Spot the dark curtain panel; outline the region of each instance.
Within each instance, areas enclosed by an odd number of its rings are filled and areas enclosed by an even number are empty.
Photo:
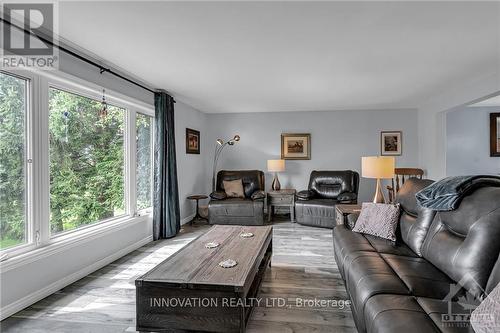
[[[174,101],[172,97],[164,92],[155,92],[155,116],[154,169],[154,199],[153,232],[154,240],[173,237],[177,234],[180,228],[180,215],[176,161],[175,141],[174,118]]]

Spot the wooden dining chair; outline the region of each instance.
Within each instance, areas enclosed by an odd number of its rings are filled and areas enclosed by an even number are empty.
[[[399,190],[401,186],[405,183],[405,179],[412,178],[417,178],[422,179],[424,172],[421,168],[395,168],[395,175],[392,181],[392,186],[387,186],[389,200],[390,204],[394,202],[396,194]]]

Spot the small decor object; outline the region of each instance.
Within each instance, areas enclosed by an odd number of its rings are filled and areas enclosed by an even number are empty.
[[[236,179],[234,180],[228,181],[224,180],[223,183],[223,187],[227,197],[230,198],[244,198],[245,196],[243,186],[242,179]]]
[[[226,142],[220,138],[216,140],[214,158],[213,162],[212,179],[212,192],[214,192],[216,187],[216,173],[218,160],[225,146],[229,145],[232,146],[236,143],[240,141],[240,137],[237,133],[233,138],[226,141]]]
[[[240,236],[242,238],[249,238],[254,237],[254,234],[250,232],[243,232],[245,233],[241,233]]]
[[[205,244],[205,247],[209,249],[215,248],[219,246],[220,244],[217,242],[209,242]]]
[[[394,205],[392,204],[368,203],[363,203],[360,214],[353,229],[351,229],[355,232],[367,234],[383,238],[396,242],[396,230],[399,218],[400,212],[399,204]]]
[[[381,156],[398,156],[402,155],[402,131],[381,131]]]
[[[490,113],[490,156],[493,157],[500,157],[500,113]]]
[[[377,179],[375,195],[373,201],[375,203],[385,203],[385,198],[383,193],[381,187],[380,179],[391,179],[394,175],[395,165],[395,161],[394,157],[384,157],[371,156],[367,157],[362,157],[362,177],[367,178],[372,178]]]
[[[99,110],[99,114],[98,112],[99,117],[103,119],[107,117],[108,113],[108,105],[105,98],[105,89],[103,89],[103,94],[102,98],[101,107]]]
[[[285,171],[285,160],[281,159],[279,160],[268,160],[267,163],[267,167],[269,172],[274,172],[274,176],[272,184],[272,190],[277,191],[281,190],[281,186],[278,177],[278,172],[282,172]]]
[[[196,130],[188,128],[186,128],[186,153],[189,154],[200,154],[200,132]]]
[[[223,261],[222,261],[218,264],[220,267],[227,268],[231,268],[236,266],[237,264],[238,263],[234,260],[232,259],[228,259]]]
[[[285,133],[281,135],[281,159],[288,160],[311,160],[311,135],[302,133]]]

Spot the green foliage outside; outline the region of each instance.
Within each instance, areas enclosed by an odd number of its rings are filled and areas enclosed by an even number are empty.
[[[102,106],[101,102],[60,90],[50,88],[49,94],[50,185],[50,217],[51,233],[56,233],[73,229],[124,213],[124,120],[125,110],[108,104],[107,114],[101,114]]]
[[[24,174],[25,156],[25,140],[24,136],[25,132],[25,94],[26,92],[25,81],[18,78],[0,73],[0,249],[9,247],[25,242],[25,178]]]

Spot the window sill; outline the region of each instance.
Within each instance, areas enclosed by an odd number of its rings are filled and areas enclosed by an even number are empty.
[[[89,226],[82,230],[74,231],[70,233],[53,238],[46,244],[41,245],[34,249],[15,256],[9,257],[0,263],[0,271],[3,273],[10,270],[36,261],[51,255],[68,250],[70,248],[82,243],[84,243],[99,236],[115,232],[137,223],[146,223],[149,219],[149,215],[143,215],[145,216],[130,217],[128,216],[121,219],[98,224],[94,226]]]

